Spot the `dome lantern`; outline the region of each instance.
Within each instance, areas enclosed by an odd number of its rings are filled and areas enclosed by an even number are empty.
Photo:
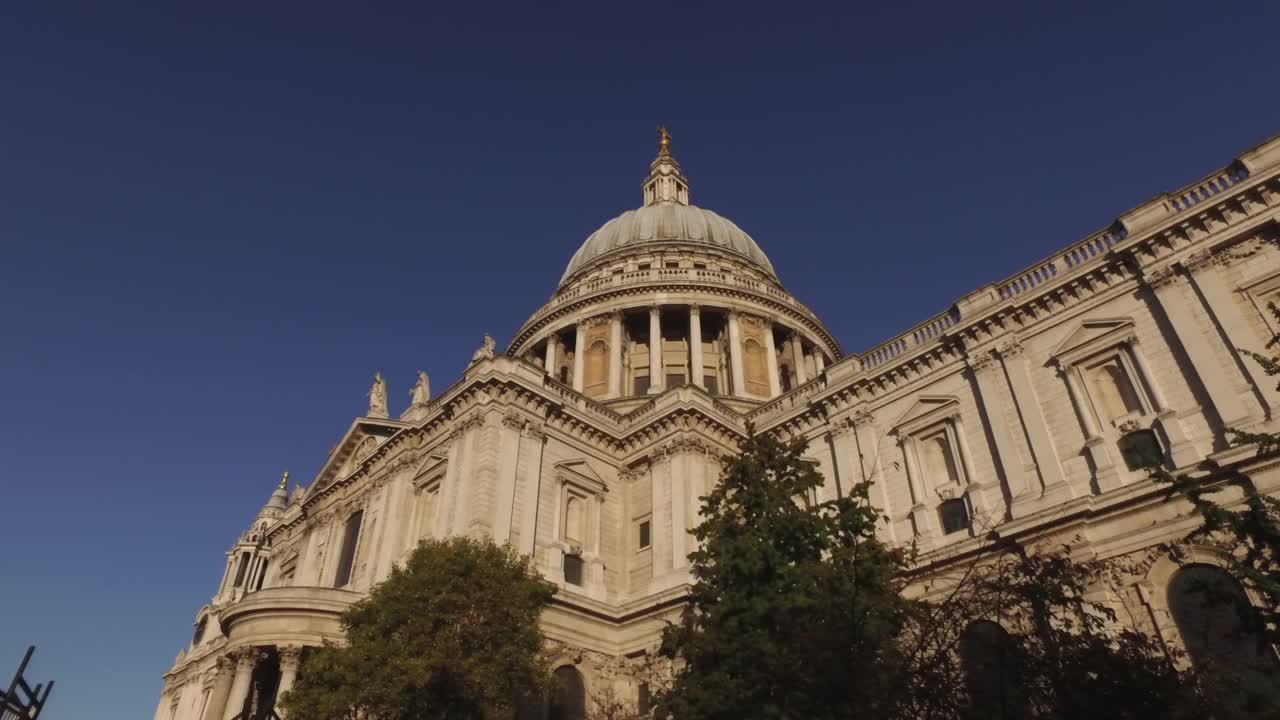
[[[657,156],[651,163],[650,172],[643,185],[645,207],[663,202],[672,202],[687,206],[689,202],[689,182],[683,174],[678,163],[670,152],[671,137],[664,125],[658,128],[660,134],[659,151]]]

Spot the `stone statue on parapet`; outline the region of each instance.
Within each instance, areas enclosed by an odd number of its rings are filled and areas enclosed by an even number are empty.
[[[385,381],[379,372],[377,372],[372,386],[369,392],[369,409],[366,417],[379,418],[388,418],[389,414],[387,402],[387,387]]]
[[[486,332],[483,337],[483,342],[481,347],[476,350],[473,354],[471,361],[473,363],[488,359],[492,359],[495,354],[495,340]]]
[[[418,380],[411,391],[411,405],[426,405],[430,398],[430,388],[428,374],[424,371],[419,369],[418,376]]]

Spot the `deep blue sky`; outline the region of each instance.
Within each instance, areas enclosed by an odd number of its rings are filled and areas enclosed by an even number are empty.
[[[452,383],[486,329],[504,343],[549,294],[578,243],[607,219],[637,205],[659,122],[669,124],[696,203],[727,215],[760,241],[791,291],[821,315],[848,351],[862,350],[1109,222],[1146,198],[1196,179],[1280,129],[1275,62],[1280,3],[1022,4],[977,8],[969,3],[845,3],[824,6],[687,3],[644,4],[457,3],[439,10],[422,3],[70,3],[51,0],[0,5],[0,673],[5,681],[27,643],[39,643],[35,676],[57,678],[49,720],[150,718],[164,671],[189,637],[192,615],[214,590],[226,548],[265,500],[283,469],[308,482],[362,403],[374,370],[388,375],[395,413],[403,408],[415,369],[426,368],[438,391]]]

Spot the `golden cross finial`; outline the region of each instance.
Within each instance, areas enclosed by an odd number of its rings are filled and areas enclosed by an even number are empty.
[[[660,134],[659,151],[659,156],[665,156],[670,155],[670,147],[671,137],[666,127],[664,126],[659,126],[658,130]]]
[[[287,484],[289,476],[289,472],[285,471],[282,478],[279,483],[278,489],[283,490],[287,490]]]

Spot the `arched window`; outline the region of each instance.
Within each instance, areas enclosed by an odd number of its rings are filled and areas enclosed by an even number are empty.
[[[580,672],[572,666],[563,666],[554,671],[555,686],[553,690],[548,715],[548,720],[585,720],[586,696],[584,681]]]
[[[1102,407],[1100,409],[1105,415],[1105,420],[1115,420],[1142,410],[1140,402],[1125,370],[1116,359],[1093,369],[1092,374],[1094,385],[1098,393],[1098,399]]]
[[[936,486],[959,483],[959,478],[950,447],[945,435],[939,434],[927,439],[923,445],[923,461],[928,482]]]
[[[202,640],[206,631],[208,622],[208,618],[206,615],[199,620],[194,629],[192,641],[193,646],[198,645]]]
[[[575,497],[571,497],[566,501],[565,535],[565,539],[580,542],[585,539],[584,526],[584,505],[582,499]]]
[[[765,349],[755,338],[748,338],[743,344],[743,371],[745,383],[749,391],[756,395],[767,396],[769,386],[767,375]]]
[[[1018,677],[1020,667],[1017,661],[1017,645],[999,624],[988,620],[979,620],[971,623],[960,636],[959,652],[970,702],[968,717],[998,720],[1011,720],[1029,717],[1028,704]]]
[[[1168,606],[1190,659],[1209,687],[1216,690],[1217,700],[1227,704],[1219,718],[1241,718],[1257,716],[1256,702],[1280,702],[1280,672],[1274,650],[1263,638],[1260,618],[1237,581],[1221,568],[1203,564],[1192,564],[1179,569],[1171,578],[1168,588]]]

